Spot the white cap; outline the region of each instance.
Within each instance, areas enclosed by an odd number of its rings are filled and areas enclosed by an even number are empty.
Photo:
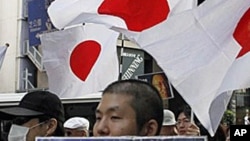
[[[169,110],[165,109],[164,110],[163,124],[161,125],[166,126],[175,125],[176,123],[175,116],[173,112]]]
[[[64,128],[76,129],[80,128],[78,129],[85,130],[89,130],[89,121],[86,119],[82,117],[73,117],[64,122]]]

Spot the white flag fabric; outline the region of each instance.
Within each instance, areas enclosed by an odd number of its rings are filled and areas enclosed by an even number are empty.
[[[233,1],[221,0],[207,0],[198,7],[181,13],[170,16],[166,21],[159,24],[152,28],[142,31],[137,40],[138,45],[153,56],[153,57],[164,71],[173,85],[188,104],[189,104],[199,120],[212,136],[218,127],[218,126],[231,96],[231,93],[224,92],[230,89],[220,90],[228,71],[233,63],[241,48],[240,44],[233,38],[233,33],[239,21],[250,5],[250,1],[242,0]]]
[[[214,100],[210,107],[209,112],[211,116],[209,117],[217,120],[211,120],[212,124],[217,125],[218,123],[219,117],[217,116],[212,116],[217,114],[226,108],[222,107],[220,103],[225,103],[224,105],[226,105],[226,100],[228,100],[231,96],[233,90],[248,88],[250,88],[250,73],[249,75],[250,67],[250,37],[250,32],[249,28],[250,18],[250,10],[248,7],[248,9],[240,20],[233,35],[234,35],[235,40],[240,44],[242,48],[240,52],[225,76],[220,88],[218,92],[219,96]],[[228,90],[228,93],[224,92]]]
[[[239,89],[250,88],[250,42],[250,30],[249,26],[250,20],[250,8],[248,8],[247,12],[244,14],[236,28],[235,32],[234,33],[234,39],[238,41],[242,48],[240,53],[239,54],[231,67],[228,72],[226,76],[220,89],[221,92],[229,90],[234,90]]]
[[[91,24],[87,24],[83,26],[79,26],[68,28],[64,30],[44,34],[41,36],[41,40],[43,56],[43,61],[45,68],[47,72],[49,85],[49,90],[56,93],[61,98],[68,98],[81,97],[86,94],[98,92],[102,90],[110,83],[114,81],[118,80],[119,70],[119,66],[116,48],[116,44],[119,33],[116,32],[107,28],[103,25]]]
[[[189,9],[197,5],[197,0],[153,0],[155,1],[149,0],[102,0],[56,0],[48,8],[48,14],[52,22],[56,28],[61,29],[68,26],[77,24],[82,23],[95,23],[104,24],[110,27],[114,27],[118,28],[127,29],[131,31],[141,31],[159,23],[165,20],[171,11],[171,13],[177,13],[187,9]]]
[[[6,46],[0,46],[0,69],[1,69],[5,56],[6,52],[8,47]]]
[[[144,8],[151,4],[149,1],[145,1],[146,5],[141,2],[141,6],[143,10],[157,11],[162,9],[161,13],[166,13],[155,17],[151,15],[147,17],[145,12],[128,12],[126,8],[134,9],[139,9],[135,5],[140,1],[132,0],[123,0],[123,4],[116,4],[121,1],[103,0],[92,0],[91,2],[83,0],[68,1],[66,0],[57,0],[49,7],[48,12],[53,24],[59,29],[67,26],[86,22],[90,22],[103,24],[126,35],[131,40],[135,41],[139,46],[150,54],[164,71],[173,85],[191,107],[205,128],[206,127],[210,134],[213,135],[217,128],[231,96],[233,89],[247,87],[250,81],[243,74],[239,74],[241,78],[235,80],[235,72],[239,72],[244,69],[248,70],[250,69],[236,64],[247,63],[246,59],[248,54],[246,53],[242,57],[235,59],[242,48],[237,39],[234,39],[233,34],[238,22],[249,7],[250,0],[239,0],[235,1],[219,0],[207,0],[201,4],[198,8],[194,8],[194,3],[189,7],[185,7],[182,0],[177,1],[167,0],[166,5],[160,0],[150,8]],[[150,22],[146,26],[144,21],[134,15],[139,15],[145,19]],[[233,80],[242,81],[236,85],[237,81],[227,83]],[[64,15],[71,17],[67,19]],[[82,5],[87,5],[83,9]],[[120,13],[115,13],[118,11],[123,11]],[[145,14],[143,17],[141,13]]]

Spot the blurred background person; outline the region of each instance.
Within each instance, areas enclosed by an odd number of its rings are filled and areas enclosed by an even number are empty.
[[[164,114],[162,127],[160,133],[160,135],[165,136],[171,136],[178,135],[177,129],[176,127],[176,123],[175,116],[173,112],[167,109],[164,109]]]
[[[89,124],[90,126],[89,120],[85,119],[87,118],[81,117],[73,117],[71,118],[70,118],[64,122],[65,136],[74,137],[88,137],[89,135]]]
[[[250,110],[246,109],[246,113],[244,117],[244,124],[246,125],[250,125],[250,124],[249,117],[250,119],[249,115],[249,111]]]
[[[179,110],[177,114],[177,121],[176,128],[177,126],[178,135],[189,136],[199,136],[200,134],[200,128],[195,124],[194,119],[194,118],[192,120],[191,115],[192,114],[194,113],[191,113],[191,108],[189,106],[185,106],[180,109]],[[194,117],[194,115],[192,116]]]
[[[0,109],[0,119],[7,120],[12,120],[12,122],[8,136],[8,141],[35,141],[35,137],[60,136],[64,136],[64,131],[63,124],[65,120],[64,109],[63,105],[62,105],[61,101],[57,95],[48,91],[34,91],[26,94],[20,101],[18,106],[11,107],[5,108]]]
[[[224,141],[230,141],[230,127],[228,127],[226,131],[226,140]]]

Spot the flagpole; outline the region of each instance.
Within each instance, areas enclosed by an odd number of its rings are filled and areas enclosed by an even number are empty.
[[[119,71],[120,69],[119,74],[119,80],[122,80],[122,73],[123,59],[124,45],[124,34],[120,34],[122,35],[121,40],[121,47],[120,54],[120,58]]]
[[[190,119],[193,124],[194,122],[194,113],[192,109],[191,110],[191,115]]]

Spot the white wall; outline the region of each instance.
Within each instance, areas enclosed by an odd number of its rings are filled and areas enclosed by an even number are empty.
[[[17,60],[16,58],[20,47],[19,46],[20,42],[18,41],[19,39],[18,30],[19,32],[18,26],[20,15],[19,9],[20,11],[19,5],[22,5],[22,0],[0,0],[0,44],[1,46],[5,44],[5,43],[9,43],[11,45],[10,46],[7,51],[2,67],[0,71],[0,92],[14,92],[16,88],[16,78],[18,77],[17,68]]]

